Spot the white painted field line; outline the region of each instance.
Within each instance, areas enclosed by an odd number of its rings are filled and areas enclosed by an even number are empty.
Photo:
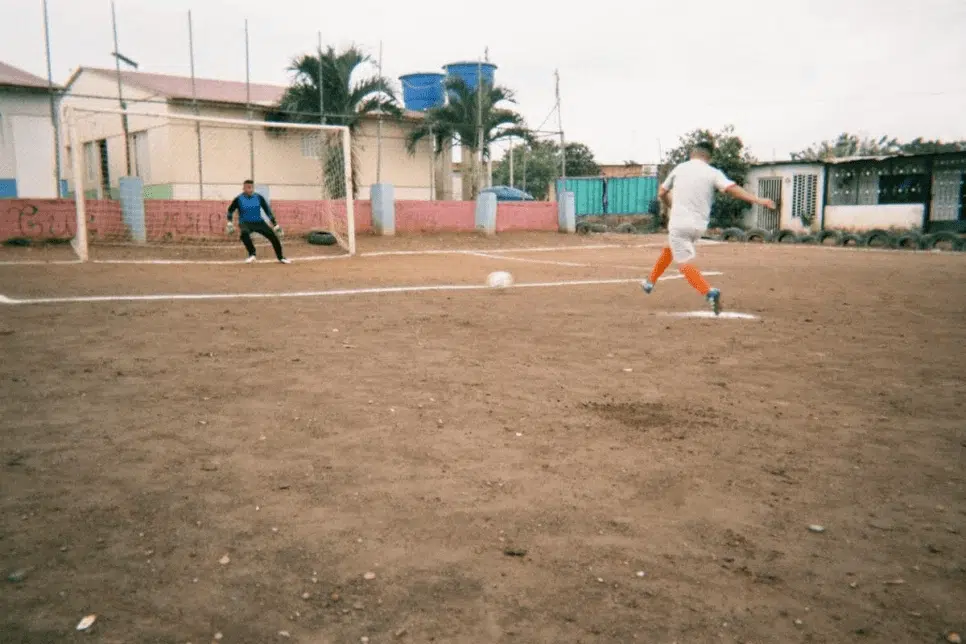
[[[275,299],[321,297],[449,291],[450,292],[488,290],[497,290],[482,284],[452,284],[442,285],[379,287],[267,293],[263,292],[237,293],[125,295],[48,297],[40,298],[13,298],[0,294],[0,304],[12,305],[115,302],[129,301],[133,302],[226,300],[233,299]],[[564,287],[571,286],[611,285],[634,283],[640,283],[640,278],[622,278],[518,283],[508,289]],[[661,276],[661,281],[683,279],[683,274]],[[705,275],[721,275],[721,272],[705,271]]]
[[[759,319],[757,315],[730,311],[723,311],[716,315],[712,311],[704,310],[697,311],[677,312],[662,312],[657,314],[666,317],[689,318],[716,319],[730,319],[753,320]]]
[[[167,301],[190,300],[194,301],[238,299],[267,299],[323,297],[424,292],[496,290],[482,284],[452,284],[442,285],[379,287],[309,291],[262,293],[163,294],[147,295],[118,295],[31,298],[18,299],[0,295],[0,303],[10,305],[137,301]],[[521,283],[514,284],[510,289],[624,284],[640,282],[635,278],[614,279],[582,280]]]
[[[569,267],[604,268],[615,268],[633,270],[649,270],[645,267],[616,264],[614,265],[608,264],[595,264],[532,259],[530,258],[506,257],[501,255],[491,254],[488,252],[471,252],[470,255],[486,258],[529,263],[555,265]]]

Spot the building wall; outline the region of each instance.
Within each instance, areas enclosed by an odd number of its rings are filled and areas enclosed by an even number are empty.
[[[433,158],[431,142],[426,138],[418,144],[414,156],[406,150],[406,137],[414,128],[413,123],[383,120],[382,129],[381,182],[393,184],[396,200],[429,200],[433,198],[431,191],[436,165]],[[377,160],[379,155],[378,120],[368,119],[359,124],[353,142],[353,152],[358,156],[359,180],[359,198],[369,199],[369,188],[377,180]]]
[[[884,229],[894,228],[901,229],[921,228],[925,207],[921,204],[896,204],[892,205],[825,206],[825,228],[858,232],[879,228]]]
[[[754,194],[759,194],[759,179],[776,178],[781,179],[781,199],[778,225],[778,229],[802,232],[809,230],[820,230],[825,191],[824,168],[821,164],[791,164],[789,165],[761,166],[751,168],[745,183],[745,188]],[[815,175],[814,209],[811,225],[806,227],[801,217],[796,216],[794,184],[796,175]],[[747,228],[765,227],[768,213],[758,206],[753,206],[746,211],[744,223]]]
[[[54,138],[54,127],[50,117],[49,97],[47,92],[4,87],[0,89],[0,198],[16,196],[38,198],[52,198],[57,196],[56,159],[57,151]]]
[[[79,154],[84,175],[81,182],[88,197],[97,198],[116,196],[120,177],[127,174],[122,118],[117,114],[92,112],[87,110],[120,109],[116,80],[92,71],[83,71],[74,80],[63,100],[64,108],[75,107],[73,119],[67,126],[74,128],[80,144]],[[132,174],[141,176],[149,192],[167,181],[169,162],[165,116],[168,111],[168,105],[150,92],[125,84],[121,89],[129,110],[158,116],[129,116],[128,124],[132,149],[136,145],[147,145],[151,151],[139,155],[136,150],[132,150]],[[64,173],[71,191],[76,189],[67,128],[62,133],[64,156]],[[97,143],[105,140],[107,155],[107,181],[105,181]],[[136,158],[147,159],[147,168],[137,168]],[[146,143],[133,142],[143,136]],[[105,183],[109,185],[110,195],[103,188]]]

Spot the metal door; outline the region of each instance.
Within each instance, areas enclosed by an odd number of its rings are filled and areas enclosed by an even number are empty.
[[[756,227],[771,232],[778,232],[780,225],[781,197],[782,189],[782,181],[781,177],[768,177],[758,179],[758,196],[773,200],[777,206],[776,210],[770,210],[762,206],[753,206],[756,210]]]

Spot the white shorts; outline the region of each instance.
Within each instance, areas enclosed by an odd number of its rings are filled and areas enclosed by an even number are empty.
[[[672,253],[673,260],[678,264],[687,263],[696,257],[695,244],[701,237],[705,229],[693,228],[671,228],[668,234],[668,243]]]

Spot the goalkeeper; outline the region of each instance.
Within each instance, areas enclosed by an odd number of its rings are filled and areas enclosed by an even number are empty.
[[[284,257],[279,235],[282,231],[277,223],[268,203],[263,196],[254,191],[254,181],[246,180],[243,184],[243,192],[233,199],[228,208],[226,233],[230,235],[234,233],[233,215],[236,209],[239,213],[239,228],[241,232],[240,238],[249,254],[246,263],[253,263],[256,259],[256,249],[251,238],[251,233],[259,233],[268,239],[272,245],[278,261],[284,264],[290,264],[291,260]]]

